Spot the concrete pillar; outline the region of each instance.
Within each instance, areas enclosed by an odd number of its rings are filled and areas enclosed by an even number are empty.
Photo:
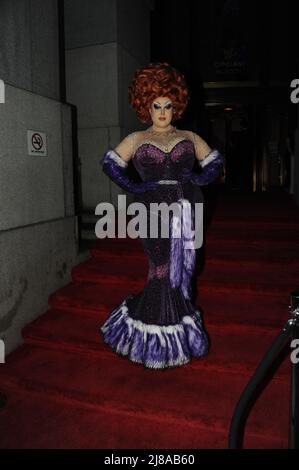
[[[77,245],[77,226],[74,212],[71,111],[70,106],[60,103],[58,13],[56,0],[20,0],[16,1],[2,0],[0,19],[0,80],[5,89],[4,100],[0,101],[0,297],[0,339],[4,342],[6,355],[22,342],[22,328],[48,309],[48,298],[50,294],[71,280],[71,268],[78,262]],[[44,132],[47,142],[47,155],[30,155],[28,151],[27,130]]]
[[[147,0],[65,0],[65,25],[67,101],[77,106],[78,114],[78,137],[79,157],[81,161],[82,187],[83,208],[94,213],[94,209],[99,202],[106,201],[117,202],[117,195],[123,191],[102,173],[99,163],[100,158],[107,149],[115,147],[124,136],[135,130],[143,128],[128,104],[128,88],[136,68],[147,63],[150,57],[150,14],[151,2]]]

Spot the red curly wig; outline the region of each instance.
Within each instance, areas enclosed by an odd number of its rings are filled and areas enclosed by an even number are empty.
[[[167,62],[159,62],[155,63],[151,63],[147,66],[136,70],[131,86],[128,89],[129,103],[136,112],[140,122],[147,123],[151,122],[149,111],[150,106],[155,99],[161,96],[171,98],[173,105],[173,121],[180,119],[189,101],[189,91],[183,74],[179,72]]]

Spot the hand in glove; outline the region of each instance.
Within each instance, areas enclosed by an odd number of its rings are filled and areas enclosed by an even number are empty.
[[[214,149],[202,160],[198,160],[198,164],[202,169],[201,173],[199,174],[192,172],[190,180],[194,183],[200,185],[207,185],[220,175],[221,171],[224,161],[223,157],[218,150]]]
[[[124,189],[130,192],[135,193],[140,193],[156,189],[160,184],[156,181],[135,182],[128,176],[127,171],[128,163],[124,160],[113,150],[108,150],[104,155],[100,162],[102,164],[103,170],[114,182]]]

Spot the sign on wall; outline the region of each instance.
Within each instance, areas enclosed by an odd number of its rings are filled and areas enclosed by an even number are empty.
[[[27,131],[27,139],[28,151],[28,155],[36,155],[47,156],[47,148],[46,133],[38,131],[28,130]]]

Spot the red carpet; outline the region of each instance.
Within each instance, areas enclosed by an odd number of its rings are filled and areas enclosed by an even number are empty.
[[[206,237],[204,262],[198,280],[198,304],[203,310],[203,319],[211,341],[211,350],[207,356],[180,367],[167,370],[150,370],[117,355],[104,343],[98,329],[110,311],[129,294],[142,290],[147,274],[147,263],[139,240],[103,240],[92,243],[91,259],[73,269],[73,282],[51,295],[47,312],[23,330],[25,344],[8,356],[6,364],[0,366],[1,388],[8,396],[7,406],[0,411],[0,448],[226,448],[229,426],[235,405],[250,376],[288,317],[288,308],[291,291],[298,289],[299,261],[299,210],[285,192],[264,194],[221,195]],[[287,448],[290,383],[290,363],[287,357],[255,405],[248,419],[244,443],[245,448]]]

